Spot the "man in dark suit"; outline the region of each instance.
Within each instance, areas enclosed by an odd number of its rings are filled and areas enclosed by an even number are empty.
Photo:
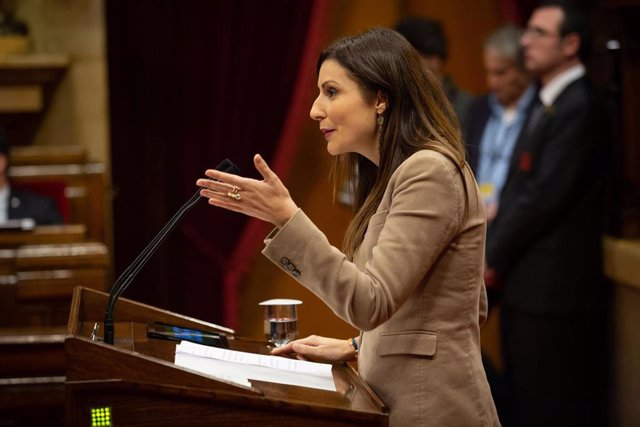
[[[41,196],[25,190],[15,188],[9,184],[8,171],[10,163],[9,150],[9,146],[4,135],[0,132],[0,223],[15,219],[21,219],[30,218],[38,225],[63,224],[63,219],[53,200],[47,197]]]
[[[560,2],[546,2],[533,12],[521,41],[527,69],[537,77],[541,86],[538,105],[532,112],[515,149],[508,177],[500,199],[501,207],[487,234],[487,287],[503,285],[502,334],[506,376],[511,387],[513,423],[519,426],[579,426],[600,425],[604,422],[603,393],[603,300],[601,270],[601,217],[608,158],[608,131],[604,113],[586,79],[583,58],[588,49],[588,16],[575,6]]]

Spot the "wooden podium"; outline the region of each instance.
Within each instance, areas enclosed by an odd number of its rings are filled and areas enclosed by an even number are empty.
[[[231,330],[125,299],[120,299],[115,309],[116,333],[114,347],[101,342],[103,317],[108,298],[106,293],[78,286],[74,291],[65,344],[66,362],[66,420],[68,426],[87,426],[94,425],[131,426],[151,425],[156,426],[202,425],[213,426],[244,425],[277,426],[388,426],[387,409],[349,364],[335,365],[332,370],[337,392],[251,380],[252,387],[244,387],[185,369],[173,364],[176,342],[146,338],[146,325],[156,321],[228,334],[230,349],[268,355],[267,343],[235,337]],[[91,339],[96,322],[99,326],[98,333]]]

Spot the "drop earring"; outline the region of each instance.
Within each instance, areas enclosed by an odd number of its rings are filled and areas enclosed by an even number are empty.
[[[377,127],[377,148],[380,153],[380,146],[383,130],[384,118],[382,114],[378,114],[376,119]]]

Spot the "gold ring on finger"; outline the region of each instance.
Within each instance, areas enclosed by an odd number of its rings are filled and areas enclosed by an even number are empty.
[[[241,200],[241,196],[239,192],[240,190],[240,188],[236,186],[232,186],[232,189],[227,194],[228,197],[232,198],[237,201]]]

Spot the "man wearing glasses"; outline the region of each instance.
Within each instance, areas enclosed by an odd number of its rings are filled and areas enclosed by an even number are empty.
[[[538,105],[533,110],[516,145],[501,198],[501,207],[491,225],[487,240],[487,287],[503,287],[502,334],[506,376],[509,388],[511,418],[502,420],[505,425],[530,426],[588,426],[605,424],[603,340],[604,325],[601,268],[601,218],[609,139],[605,114],[588,83],[583,62],[589,50],[587,14],[576,6],[563,2],[545,2],[535,10],[521,39],[526,69],[536,77],[540,85]]]

